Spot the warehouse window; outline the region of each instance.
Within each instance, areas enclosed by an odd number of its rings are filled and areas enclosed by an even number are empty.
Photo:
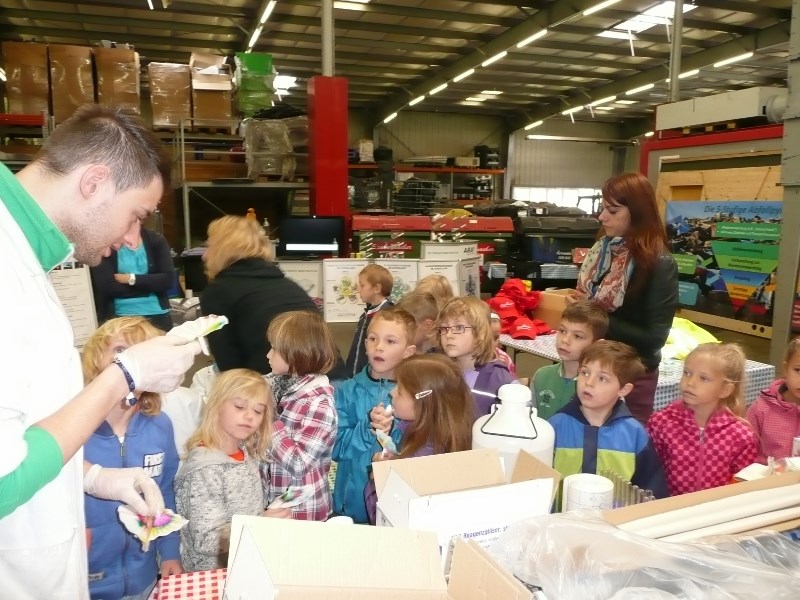
[[[592,200],[592,197],[599,197],[601,192],[599,189],[589,188],[556,188],[512,186],[512,199],[528,202],[549,202],[558,206],[569,207],[578,207],[587,212],[591,212],[593,208],[597,206],[598,202]]]

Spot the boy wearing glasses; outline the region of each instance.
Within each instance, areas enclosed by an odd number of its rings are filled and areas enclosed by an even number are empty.
[[[490,310],[487,304],[478,298],[470,296],[452,298],[441,310],[437,324],[437,329],[440,345],[444,354],[454,360],[462,372],[475,402],[476,418],[488,414],[492,405],[497,399],[497,392],[501,385],[517,382],[503,362],[497,360],[495,342],[490,323]]]
[[[368,518],[364,496],[373,454],[381,450],[375,431],[382,431],[390,435],[396,444],[400,443],[401,433],[398,428],[393,428],[390,393],[395,386],[394,370],[403,359],[415,354],[416,350],[414,343],[416,328],[414,317],[404,310],[393,307],[388,307],[375,314],[368,325],[365,343],[368,365],[352,378],[345,381],[335,389],[334,395],[338,417],[337,436],[333,451],[333,459],[338,464],[333,496],[333,509],[336,514],[349,516],[357,523],[368,523]]]

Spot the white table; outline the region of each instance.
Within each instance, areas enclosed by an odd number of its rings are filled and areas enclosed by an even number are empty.
[[[665,407],[680,396],[679,385],[683,369],[683,361],[675,359],[663,359],[659,367],[659,375],[654,402],[654,410],[659,410]],[[556,334],[538,336],[533,340],[517,340],[506,334],[501,334],[499,343],[516,351],[527,352],[557,362],[559,361],[555,343]],[[761,390],[769,386],[775,378],[775,367],[768,364],[747,360],[744,395],[746,404],[750,404],[756,400]]]

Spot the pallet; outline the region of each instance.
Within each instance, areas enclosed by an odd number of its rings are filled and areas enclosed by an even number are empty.
[[[236,127],[232,126],[221,127],[219,126],[192,126],[190,130],[193,133],[214,134],[218,134],[235,135]]]
[[[685,135],[704,133],[720,132],[733,130],[738,128],[739,124],[735,121],[726,121],[728,122],[723,122],[691,126],[682,128],[682,133]]]

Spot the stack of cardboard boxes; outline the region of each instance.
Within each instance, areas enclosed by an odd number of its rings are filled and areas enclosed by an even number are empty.
[[[148,70],[152,112],[153,128],[174,128],[179,126],[181,121],[191,117],[191,88],[190,69],[188,65],[169,63],[157,63],[153,62],[148,65]]]
[[[3,42],[2,50],[7,79],[8,113],[29,115],[45,113],[53,115],[56,123],[64,122],[79,106],[96,101],[105,106],[122,105],[130,107],[139,113],[139,56],[134,50],[125,48],[96,48],[68,45],[50,45],[22,42]]]
[[[232,116],[232,76],[230,66],[225,63],[225,56],[192,53],[190,60],[192,95],[193,124],[199,127],[230,128]]]
[[[6,87],[9,114],[19,114],[34,115],[44,113],[49,114],[49,90],[48,47],[44,44],[5,41],[1,44],[7,80]]]

